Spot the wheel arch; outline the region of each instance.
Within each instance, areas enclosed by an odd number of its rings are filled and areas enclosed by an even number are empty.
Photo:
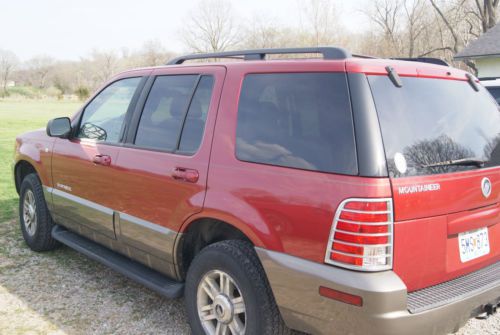
[[[254,246],[265,247],[264,241],[259,236],[250,226],[243,223],[236,219],[231,219],[224,215],[218,215],[214,213],[204,213],[204,215],[200,213],[184,223],[176,240],[174,247],[174,259],[179,279],[184,279],[188,268],[191,262],[198,253],[205,247],[214,243],[226,240],[240,240],[248,242]]]
[[[40,175],[37,170],[34,164],[28,160],[24,159],[22,159],[17,161],[14,167],[14,177],[15,187],[18,194],[19,194],[22,182],[26,176],[32,173],[35,173],[40,179]]]

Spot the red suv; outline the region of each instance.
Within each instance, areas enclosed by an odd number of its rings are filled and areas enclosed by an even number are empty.
[[[169,297],[185,296],[188,318],[194,334],[281,334],[293,329],[316,334],[442,334],[456,330],[472,316],[494,313],[500,301],[500,115],[495,101],[473,76],[460,70],[435,64],[355,56],[340,48],[318,48],[257,50],[186,56],[173,60],[166,66],[127,71],[110,80],[71,118],[52,119],[46,128],[17,137],[14,176],[20,199],[20,222],[25,241],[35,251],[51,250],[61,242]],[[271,54],[320,54],[321,59],[269,59]],[[187,60],[207,58],[229,61],[215,63],[197,62],[181,65]]]

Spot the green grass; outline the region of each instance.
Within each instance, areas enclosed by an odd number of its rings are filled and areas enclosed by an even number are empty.
[[[22,100],[18,101],[0,99],[0,222],[12,219],[16,211],[18,198],[13,181],[12,170],[13,154],[15,140],[16,136],[27,131],[45,127],[49,119],[60,116],[68,116],[74,113],[82,104],[78,102],[58,101]]]

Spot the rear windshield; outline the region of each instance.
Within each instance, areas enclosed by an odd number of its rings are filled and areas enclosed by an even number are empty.
[[[357,175],[357,165],[352,116],[345,73],[278,73],[274,74],[250,74],[245,77],[242,87],[238,111],[236,155],[240,160],[251,162],[310,170],[353,175]]]
[[[497,105],[483,86],[478,93],[465,81],[405,77],[401,78],[403,84],[401,88],[396,87],[387,76],[368,76],[379,118],[390,176],[399,177],[453,172],[500,165],[500,112]]]

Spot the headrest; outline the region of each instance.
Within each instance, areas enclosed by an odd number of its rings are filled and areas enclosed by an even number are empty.
[[[181,98],[174,98],[170,105],[170,113],[172,117],[176,118],[180,118],[183,116],[187,106],[185,99]]]

